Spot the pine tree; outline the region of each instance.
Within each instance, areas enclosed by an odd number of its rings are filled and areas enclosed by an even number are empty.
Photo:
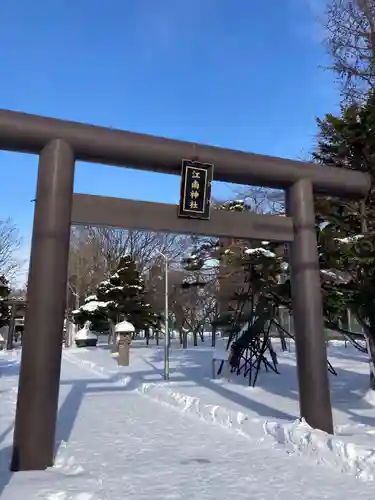
[[[1,275],[0,278],[0,328],[8,324],[10,317],[10,308],[5,302],[9,296],[10,290],[9,283],[5,276]]]
[[[226,310],[222,310],[218,321],[225,329],[231,338],[235,338],[246,324],[251,325],[257,317],[267,309],[283,304],[279,298],[280,292],[280,277],[283,273],[284,255],[279,255],[279,245],[266,242],[247,241],[224,250],[219,261],[228,268],[228,261],[238,280],[238,285],[228,298]]]
[[[339,330],[348,308],[363,327],[368,343],[373,369],[375,368],[375,309],[374,305],[375,291],[375,115],[375,94],[371,91],[364,105],[343,108],[340,116],[327,115],[323,120],[318,120],[319,131],[318,142],[314,158],[318,163],[367,172],[370,176],[372,183],[371,189],[365,202],[348,201],[331,198],[321,198],[316,200],[317,220],[317,228],[321,268],[325,277],[323,281],[324,304],[326,323]],[[371,387],[375,390],[375,371],[371,370]]]
[[[209,245],[204,245],[196,251],[188,263],[194,268],[201,269],[203,263],[210,257],[218,260],[217,276],[220,288],[219,297],[220,310],[218,318],[214,321],[214,326],[229,334],[231,340],[236,337],[246,323],[251,324],[255,314],[259,313],[260,308],[275,304],[279,293],[279,276],[284,273],[283,268],[285,258],[284,253],[280,254],[280,244],[276,243],[253,241],[245,241],[229,239],[211,241]],[[217,210],[234,211],[238,212],[251,211],[251,206],[241,200],[231,200],[216,207]],[[277,301],[278,305],[281,299]]]
[[[154,313],[150,304],[146,303],[145,296],[145,287],[143,278],[141,277],[134,260],[129,256],[125,256],[120,260],[117,271],[108,279],[98,285],[96,294],[97,300],[101,303],[107,303],[107,307],[105,313],[107,317],[115,322],[125,319],[131,323],[138,330],[147,328],[151,326],[157,327],[159,325],[160,317]]]
[[[89,295],[85,300],[83,305],[79,309],[72,312],[73,318],[74,323],[78,325],[82,328],[87,321],[91,322],[93,330],[99,332],[105,331],[109,328],[107,315],[108,303],[106,302],[99,302],[96,295]]]

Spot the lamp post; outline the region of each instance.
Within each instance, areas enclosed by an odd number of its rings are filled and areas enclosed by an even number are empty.
[[[69,309],[69,292],[73,295],[75,299],[75,310],[78,310],[80,306],[80,295],[75,292],[69,280],[69,275],[67,281],[66,305],[66,322],[65,343],[65,347],[72,347],[74,338],[77,331],[77,327],[70,322],[68,313]]]
[[[169,337],[169,326],[168,317],[169,313],[168,308],[168,266],[168,257],[164,254],[158,250],[155,250],[163,257],[165,264],[165,324],[164,347],[164,380],[169,380],[169,346],[170,342]]]

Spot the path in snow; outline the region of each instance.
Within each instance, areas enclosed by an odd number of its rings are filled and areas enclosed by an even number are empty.
[[[171,352],[171,381],[162,383],[163,361],[163,350],[133,344],[130,367],[116,368],[106,345],[96,349],[71,349],[65,353],[80,364],[93,368],[101,373],[105,372],[130,381],[131,387],[139,387],[145,395],[161,403],[167,403],[185,414],[191,414],[217,426],[237,428],[249,438],[256,439],[265,434],[263,425],[267,419],[267,434],[288,453],[308,455],[315,461],[325,464],[365,481],[374,481],[375,473],[374,451],[375,447],[373,426],[367,425],[374,421],[374,406],[364,401],[363,396],[368,386],[368,365],[365,358],[356,351],[345,349],[343,343],[329,350],[338,373],[337,377],[331,376],[332,399],[334,404],[335,436],[331,437],[310,428],[305,424],[293,421],[299,415],[298,400],[298,386],[294,353],[280,353],[280,375],[262,372],[259,378],[259,387],[251,388],[241,385],[242,377],[233,376],[230,384],[223,378],[215,380],[210,379],[211,349],[197,348],[182,350],[173,348]]]
[[[36,499],[57,500],[189,499],[194,495],[202,500],[227,498],[234,494],[238,498],[305,500],[318,498],[343,499],[360,493],[362,499],[373,498],[372,487],[328,468],[316,466],[306,457],[287,456],[284,452],[270,448],[270,441],[248,440],[231,431],[218,428],[154,402],[121,384],[121,380],[111,380],[95,368],[83,367],[63,356],[60,416],[58,438],[68,442],[60,448],[55,469],[42,473],[18,473],[11,477],[1,496],[2,500]],[[12,366],[13,376],[7,377],[8,368],[3,369],[0,391],[4,387],[8,392],[10,401],[16,379]],[[7,403],[8,412],[15,406]],[[10,444],[9,435],[4,444]]]
[[[236,411],[244,412],[251,418],[259,418],[283,423],[299,418],[299,400],[295,353],[281,353],[278,349],[280,375],[263,370],[259,375],[256,388],[249,388],[244,377],[232,374],[232,382],[228,384],[223,376],[212,381],[211,369],[212,349],[203,347],[184,349],[172,348],[170,362],[171,378],[167,386],[190,396],[199,397],[207,404],[224,406]],[[366,403],[363,398],[369,383],[368,378],[368,363],[366,357],[351,348],[347,349],[329,346],[330,359],[338,373],[337,377],[330,374],[330,381],[335,425],[360,424],[375,427],[374,406]],[[162,383],[163,379],[163,347],[158,348],[154,346],[148,348],[138,346],[131,349],[131,367],[122,371],[136,376],[137,381]],[[107,349],[102,347],[94,351],[87,349],[73,349],[69,351],[70,355],[90,364],[95,363],[109,371],[117,369]]]

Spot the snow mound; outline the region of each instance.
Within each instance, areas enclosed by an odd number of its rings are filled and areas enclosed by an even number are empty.
[[[10,351],[8,350],[0,350],[0,359],[3,359],[7,361],[14,359],[18,362],[20,362],[21,356],[21,350],[19,349],[14,349]]]
[[[127,321],[123,321],[115,325],[115,332],[118,333],[133,333],[135,330],[134,326],[129,322]]]
[[[345,442],[336,437],[319,430],[313,429],[302,419],[291,423],[286,424],[282,424],[274,422],[266,422],[264,425],[264,430],[266,434],[272,436],[277,442],[285,447],[289,453],[305,453],[315,456],[319,462],[326,463],[337,466],[344,472],[348,472],[365,481],[373,481],[375,478],[375,449],[368,448],[349,442]]]
[[[9,327],[6,325],[0,328],[0,344],[5,342],[5,338],[6,339],[8,335]]]
[[[82,466],[76,462],[75,457],[73,456],[66,455],[65,450],[66,452],[66,443],[62,442],[60,446],[59,452],[55,460],[54,469],[68,476],[74,476],[83,474],[84,470]]]
[[[85,326],[77,332],[76,336],[75,337],[76,340],[97,339],[97,335],[93,332],[90,330],[89,325],[85,324]]]
[[[261,422],[257,419],[250,419],[246,414],[232,410],[227,409],[218,405],[210,405],[202,403],[199,398],[186,395],[168,388],[164,384],[150,383],[143,383],[138,390],[143,394],[156,401],[174,407],[184,413],[192,414],[209,423],[217,425],[224,428],[237,430],[246,435],[244,431],[244,423],[248,422],[251,424]]]
[[[263,427],[263,435],[271,438],[284,448],[288,454],[298,454],[311,455],[319,464],[328,464],[337,468],[364,481],[375,481],[375,450],[371,448],[341,440],[339,436],[332,436],[322,431],[312,428],[303,420],[285,423],[264,421],[260,419],[251,419],[244,413],[228,409],[224,407],[205,404],[197,397],[188,396],[169,388],[164,383],[144,383],[138,388],[142,394],[158,402],[175,408],[182,413],[194,415],[208,423],[229,429],[233,429],[249,439],[259,438],[259,426]]]
[[[82,492],[75,494],[71,494],[65,491],[52,491],[54,492],[50,492],[46,493],[46,500],[92,500],[95,498],[92,493],[86,492]]]
[[[99,378],[106,377],[111,380],[114,386],[119,386],[124,387],[129,385],[132,381],[132,377],[128,375],[124,374],[120,374],[119,370],[114,370],[108,371],[102,366],[90,360],[75,357],[72,353],[68,353],[64,350],[63,356],[66,360],[73,364],[82,368],[89,373],[99,377]],[[113,377],[116,377],[116,381],[112,381]]]
[[[375,407],[375,390],[374,392],[371,388],[365,395],[363,398],[365,402],[369,404],[371,406]]]

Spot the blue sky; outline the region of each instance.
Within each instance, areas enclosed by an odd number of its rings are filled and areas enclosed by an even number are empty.
[[[305,158],[314,144],[315,118],[337,108],[338,98],[332,75],[321,68],[327,61],[322,43],[322,30],[317,20],[318,0],[265,0],[261,2],[241,0],[2,0],[0,22],[0,56],[1,70],[0,107],[169,137],[291,158]],[[176,203],[179,195],[179,178],[112,167],[78,163],[74,190],[80,192]],[[37,169],[37,157],[0,152],[1,186],[0,220],[11,216],[25,238],[24,251],[27,251],[31,232]],[[228,197],[229,187],[216,184],[214,196]]]

